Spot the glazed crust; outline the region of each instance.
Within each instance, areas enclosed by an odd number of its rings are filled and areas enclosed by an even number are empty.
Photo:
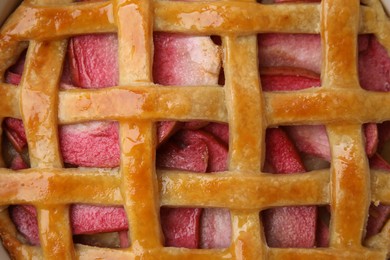
[[[25,70],[19,88],[0,83],[0,118],[11,117],[24,119],[32,169],[16,171],[0,168],[0,205],[31,204],[37,208],[41,248],[21,244],[6,210],[0,212],[0,234],[6,247],[14,258],[80,259],[103,258],[115,259],[140,257],[164,259],[220,259],[224,258],[247,259],[331,259],[338,257],[348,259],[386,259],[390,248],[390,224],[363,245],[362,241],[370,202],[390,204],[390,176],[382,172],[370,170],[365,153],[361,127],[363,123],[390,120],[390,93],[376,93],[360,89],[357,71],[357,34],[373,33],[390,54],[390,23],[379,1],[366,0],[364,7],[357,1],[322,0],[321,4],[296,4],[264,5],[248,1],[229,1],[186,3],[179,2],[123,0],[72,4],[68,1],[32,0],[23,2],[3,27],[0,36],[0,74],[4,82],[5,71],[28,45]],[[229,171],[219,174],[207,175],[168,171],[156,171],[154,158],[156,142],[154,122],[161,120],[196,120],[229,122],[230,138]],[[153,31],[179,32],[194,35],[221,35],[224,58],[225,86],[164,87],[154,84],[152,79]],[[256,34],[264,32],[320,33],[322,40],[322,87],[298,91],[265,93],[261,89],[258,67]],[[325,124],[329,138],[332,156],[330,169],[301,174],[273,175],[261,172],[264,161],[266,127],[298,124]],[[117,32],[119,41],[119,86],[98,90],[59,90],[59,83],[68,37],[97,32]],[[202,250],[163,247],[158,208],[162,206],[222,207],[231,209],[232,241],[230,248]],[[294,249],[269,248],[266,244],[259,212],[267,208],[284,205],[331,205],[330,248]],[[116,120],[120,122],[121,165],[119,169],[64,169],[59,148],[57,125],[84,122],[92,120]],[[123,205],[127,214],[132,246],[124,249],[106,249],[73,244],[69,223],[69,205],[76,203]]]

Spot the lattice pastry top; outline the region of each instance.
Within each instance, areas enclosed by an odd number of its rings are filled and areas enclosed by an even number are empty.
[[[364,240],[370,203],[385,205],[390,203],[390,176],[384,171],[370,168],[366,152],[370,124],[375,125],[390,119],[390,94],[381,89],[362,89],[363,81],[359,81],[358,56],[363,45],[371,40],[357,35],[370,34],[375,36],[384,53],[378,64],[386,69],[386,56],[390,51],[390,21],[378,0],[355,1],[324,0],[320,3],[295,3],[263,4],[250,1],[220,1],[190,2],[117,0],[74,3],[70,0],[29,0],[22,3],[0,30],[0,119],[4,121],[3,142],[11,140],[16,147],[24,133],[31,168],[19,170],[0,168],[0,235],[11,256],[18,259],[34,258],[61,259],[113,259],[143,257],[153,259],[195,258],[200,259],[316,259],[320,258],[381,259],[388,257],[390,246],[390,223],[386,224],[378,233]],[[121,235],[121,249],[96,247],[76,243],[72,234],[84,228],[70,225],[80,204],[107,205],[122,209],[127,232]],[[261,37],[262,33],[319,34],[317,44],[322,46],[317,71],[271,67],[273,60],[264,67]],[[300,240],[294,249],[285,241],[276,241],[272,234],[281,224],[270,225],[273,221],[269,215],[280,213],[268,209],[294,208],[302,212],[288,215],[303,219],[305,214],[316,214],[320,206],[330,217],[327,246],[317,243],[318,238],[308,236],[309,227],[292,240]],[[285,132],[301,134],[296,125],[324,126],[323,132],[329,139],[328,168],[301,173],[304,169],[295,148],[304,149],[297,142],[292,146]],[[195,244],[175,245],[178,236],[195,236],[189,227],[172,237],[161,222],[177,227],[183,219],[193,217],[197,229],[200,213],[196,208],[204,208],[201,225],[216,229],[219,216],[228,214],[228,245],[217,245],[216,238],[194,239]],[[156,121],[167,127],[177,128],[177,123],[160,123],[167,120],[181,122],[179,134],[172,137],[190,142],[183,148],[167,141],[157,149],[167,149],[156,156],[156,148],[161,141],[156,136]],[[302,72],[308,84],[320,84],[317,88],[290,87],[297,79],[277,79],[290,91],[266,91],[275,74],[285,76],[286,70],[302,80]],[[88,138],[98,138],[103,153],[83,149],[93,154],[87,159],[103,163],[98,165],[84,161],[85,155],[75,153],[81,143],[93,150]],[[101,128],[111,131],[118,128],[119,147],[110,147]],[[117,43],[115,49],[101,41],[79,35],[101,33]],[[11,70],[20,59],[26,49],[24,68],[19,75]],[[175,207],[187,207],[190,213],[171,218],[170,211]],[[22,119],[24,131],[17,139],[11,123],[20,124],[16,119]],[[64,75],[69,67],[77,70],[67,74],[83,88],[72,87]],[[287,224],[288,228],[281,228],[276,236],[288,237],[295,224]],[[203,129],[205,122],[218,122],[213,135]],[[229,138],[224,146],[215,140],[226,138],[226,126],[219,123],[229,123]],[[99,58],[101,54],[107,63],[99,64],[85,60],[89,57]],[[195,165],[180,164],[181,155],[191,157]],[[83,135],[83,127],[100,129],[97,134]],[[299,46],[292,37],[290,45],[305,52],[311,46]],[[80,221],[86,225],[95,218],[100,218],[101,210],[95,215]],[[196,151],[207,151],[208,161],[215,160],[213,166],[204,163],[206,157]],[[96,89],[96,82],[107,82],[110,87]],[[83,48],[92,42],[105,50]],[[159,62],[153,61],[164,48],[166,52]],[[183,57],[174,67],[168,60]],[[221,39],[221,44],[213,43],[209,35]],[[224,171],[212,174],[202,174],[195,171]],[[372,86],[377,82],[369,76],[367,85]],[[292,174],[280,175],[265,173],[269,171]],[[382,74],[389,85],[388,70]],[[99,69],[98,73],[90,72],[88,66]],[[269,41],[278,40],[279,36],[271,35]],[[311,238],[311,248],[303,248]],[[218,80],[222,67],[224,80]],[[381,161],[380,170],[389,166]],[[61,136],[70,136],[74,139],[69,141]],[[223,154],[227,160],[218,161]],[[190,243],[181,237],[179,242]],[[116,218],[112,225],[120,225]],[[158,65],[162,72],[154,71]],[[117,75],[107,79],[104,75]],[[202,142],[193,139],[195,134]]]

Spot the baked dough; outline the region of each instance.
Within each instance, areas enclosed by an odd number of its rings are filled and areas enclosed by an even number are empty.
[[[235,258],[240,259],[317,259],[321,258],[370,259],[386,259],[390,248],[390,223],[386,225],[381,233],[371,238],[365,246],[361,244],[370,202],[390,204],[390,176],[380,171],[370,171],[365,154],[361,130],[362,123],[390,121],[390,94],[366,91],[360,88],[357,73],[357,34],[372,33],[390,53],[390,23],[379,1],[366,0],[363,7],[358,1],[322,0],[322,4],[302,3],[298,4],[264,5],[251,1],[185,2],[116,0],[111,1],[73,4],[66,0],[31,0],[23,2],[2,28],[0,36],[0,75],[4,81],[5,71],[28,45],[25,71],[19,87],[14,89],[5,83],[0,83],[0,118],[11,117],[23,119],[28,139],[31,168],[15,172],[4,168],[0,170],[0,205],[31,204],[38,208],[41,248],[24,245],[17,238],[17,233],[6,211],[0,213],[0,235],[11,256],[17,259],[35,258],[60,259],[118,259],[142,257],[160,259],[186,258],[207,259]],[[155,171],[153,155],[155,148],[154,122],[164,120],[204,120],[230,123],[229,171],[216,175],[204,175],[167,171]],[[152,82],[153,30],[185,33],[193,35],[221,35],[224,58],[225,86],[196,86],[188,88],[158,86]],[[262,92],[259,80],[256,35],[264,32],[321,33],[323,55],[321,87],[291,92]],[[295,175],[271,175],[261,172],[264,159],[264,137],[266,127],[299,124],[325,124],[331,145],[331,169]],[[58,85],[68,37],[97,32],[117,32],[119,43],[119,85],[108,89],[92,91],[79,89],[59,91]],[[203,250],[163,247],[158,211],[163,205],[230,208],[232,221],[232,242],[230,248]],[[58,124],[78,123],[92,120],[117,120],[120,124],[121,168],[112,171],[64,169],[59,150],[57,128]],[[327,205],[331,207],[330,248],[295,249],[269,248],[266,244],[259,215],[260,211],[269,207],[297,205]],[[127,213],[132,246],[121,250],[74,245],[69,227],[69,206],[73,203],[90,203],[123,205]],[[138,225],[141,220],[149,225]],[[213,194],[212,199],[203,194]]]

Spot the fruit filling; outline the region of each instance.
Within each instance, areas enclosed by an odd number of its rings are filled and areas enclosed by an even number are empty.
[[[171,121],[156,121],[156,169],[191,171],[201,174],[215,174],[228,170],[229,127],[227,123],[196,121],[187,122]],[[321,40],[319,35],[275,34],[260,34],[258,38],[259,72],[263,91],[297,91],[321,86]],[[217,85],[222,82],[223,60],[222,47],[209,36],[191,36],[160,32],[154,34],[154,52],[153,73],[154,83],[167,86]],[[331,156],[328,138],[325,126],[319,125],[269,127],[266,134],[266,155],[263,171],[275,174],[297,174],[330,167]],[[59,87],[64,91],[77,88],[94,89],[117,86],[119,81],[118,62],[117,58],[118,42],[114,34],[79,35],[70,39],[61,82]],[[219,208],[182,208],[160,207],[160,217],[165,246],[193,248],[229,248],[231,237],[231,222],[229,209]],[[273,247],[327,247],[329,238],[330,208],[324,205],[278,207],[264,210],[260,213],[268,246]],[[118,122],[99,122],[59,126],[61,154],[66,167],[117,168],[120,163]],[[128,225],[126,213],[123,207],[76,204],[71,206],[70,219],[75,242],[97,246],[128,247],[131,243],[128,234]],[[362,88],[371,91],[388,91],[390,87],[390,58],[386,51],[372,35],[362,35],[358,37],[359,47],[358,69]],[[7,117],[3,124],[4,134],[3,151],[8,167],[17,170],[29,167],[27,142],[22,120]],[[382,124],[368,123],[363,126],[366,153],[372,169],[390,170],[390,164],[383,158],[390,159],[386,153],[390,137],[390,124],[386,122]],[[10,216],[25,242],[32,245],[40,245],[36,209],[30,205],[15,205],[9,207]],[[390,206],[371,204],[366,233],[367,238],[378,233],[389,218]],[[18,62],[7,71],[6,80],[9,84],[18,85],[22,76],[24,60],[23,54]]]

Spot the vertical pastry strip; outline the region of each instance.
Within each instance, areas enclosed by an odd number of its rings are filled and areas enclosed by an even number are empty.
[[[129,234],[134,248],[156,248],[162,245],[162,239],[161,228],[159,222],[159,204],[157,198],[157,178],[155,170],[155,152],[156,138],[155,129],[152,122],[137,121],[136,123],[128,121],[120,121],[121,159],[121,173],[123,182],[122,191],[125,202],[125,209],[128,215],[130,230]],[[116,21],[118,25],[119,51],[119,85],[126,85],[138,82],[151,82],[152,78],[152,43],[153,35],[151,13],[153,6],[153,1],[144,1],[140,2],[119,0],[114,3],[117,9]],[[132,17],[132,22],[128,25],[128,17]],[[141,220],[144,224],[140,225]]]

